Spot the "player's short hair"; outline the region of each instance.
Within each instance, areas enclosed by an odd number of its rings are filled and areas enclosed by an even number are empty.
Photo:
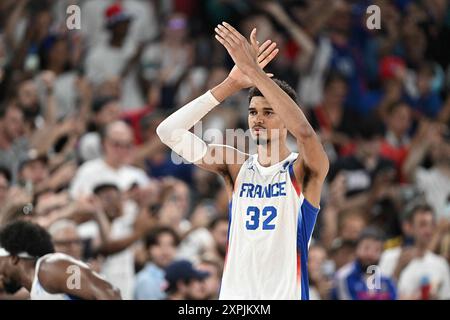
[[[153,246],[155,246],[159,244],[159,237],[163,234],[170,234],[172,237],[174,241],[174,245],[176,246],[180,243],[180,239],[176,232],[171,228],[166,226],[160,226],[162,227],[157,227],[149,231],[146,235],[144,241],[146,250]]]
[[[42,227],[36,224],[26,221],[19,220],[8,224],[1,229],[0,234],[0,246],[2,247],[12,255],[16,255],[23,252],[27,253],[31,256],[38,258],[50,253],[54,253],[55,251],[50,234]]]
[[[297,95],[295,91],[289,84],[284,81],[277,79],[272,79],[290,98],[296,102],[297,102]],[[255,97],[264,97],[263,95],[257,87],[251,87],[249,90],[248,100],[250,104],[252,98]]]

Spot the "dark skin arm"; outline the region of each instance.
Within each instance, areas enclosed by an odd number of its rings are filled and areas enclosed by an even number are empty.
[[[242,164],[249,156],[232,147],[224,145],[216,145],[210,144],[207,148],[207,154],[200,160],[194,164],[206,170],[219,174],[225,179],[228,195],[231,196],[233,185]],[[225,80],[210,90],[214,97],[220,102],[243,89],[253,86],[253,84],[249,78],[243,74],[241,70],[236,66],[234,66]],[[269,62],[273,60],[279,51],[276,47],[276,44],[269,40],[267,40],[257,49],[258,55],[256,60],[260,68],[264,68]],[[268,77],[273,76],[269,73]]]
[[[230,25],[225,23],[216,27],[216,39],[225,47],[237,66],[251,81],[261,92],[273,109],[280,117],[286,126],[287,130],[296,138],[298,148],[300,152],[297,160],[294,164],[294,169],[296,178],[303,187],[303,193],[306,199],[315,207],[319,207],[321,190],[329,168],[329,162],[326,154],[319,139],[300,108],[274,81],[264,73],[258,64],[257,59],[257,54],[256,29],[254,29],[250,37],[251,44],[235,29]]]
[[[91,300],[120,300],[121,296],[119,290],[106,281],[84,264],[74,259],[64,258],[58,259],[48,258],[42,262],[40,268],[38,276],[40,283],[46,291],[57,294],[61,293],[75,296],[82,299]],[[73,280],[79,276],[79,281]]]

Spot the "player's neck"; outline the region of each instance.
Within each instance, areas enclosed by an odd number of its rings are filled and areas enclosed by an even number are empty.
[[[258,157],[258,161],[261,166],[268,167],[274,165],[287,158],[291,153],[291,152],[284,143],[280,143],[279,148],[273,149],[271,144],[268,143],[263,145],[258,145],[257,149]]]

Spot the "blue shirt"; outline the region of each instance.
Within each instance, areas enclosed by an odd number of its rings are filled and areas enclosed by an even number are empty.
[[[143,269],[137,274],[134,295],[136,300],[162,300],[166,298],[166,295],[164,291],[165,282],[165,274],[164,270],[158,267],[152,263],[147,263]]]
[[[367,275],[374,277],[376,277],[376,273],[367,274],[363,271],[360,264],[356,261],[341,268],[336,274],[334,287],[332,291],[332,299],[337,300],[396,300],[397,296],[396,288],[391,278],[381,275],[379,281],[379,287],[371,290],[368,287],[368,282],[370,282],[376,285],[376,281],[368,281],[366,276]]]

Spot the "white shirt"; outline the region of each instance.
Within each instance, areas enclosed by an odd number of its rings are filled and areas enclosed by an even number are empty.
[[[115,184],[123,191],[129,190],[129,189],[135,182],[140,186],[146,186],[150,181],[145,172],[141,169],[136,167],[125,165],[118,169],[111,168],[103,159],[95,159],[86,162],[79,167],[70,187],[70,195],[75,198],[92,194],[93,190],[97,185],[105,183],[111,183]]]
[[[110,283],[120,289],[122,299],[127,300],[133,299],[133,294],[135,277],[134,264],[134,255],[133,244],[127,248],[117,253],[110,255],[103,261],[100,272],[106,279]],[[138,210],[137,206],[132,202],[129,201],[125,203],[123,216],[114,219],[111,225],[110,239],[117,240],[129,236],[133,231],[133,226]],[[98,239],[100,236],[98,225],[95,221],[89,221],[78,226],[79,235],[84,239],[89,238],[94,239]]]
[[[428,204],[432,206],[435,212],[436,216],[438,220],[443,217],[450,219],[450,213],[447,209],[447,199],[450,195],[450,177],[442,172],[434,168],[428,169],[418,168],[416,172],[416,184],[425,194],[426,199]]]
[[[136,42],[128,41],[121,47],[113,47],[108,43],[102,43],[95,46],[90,50],[85,62],[86,72],[87,78],[96,86],[111,78],[118,77],[137,50],[135,43]],[[145,103],[137,81],[137,69],[133,68],[121,82],[121,104],[124,109],[130,109],[142,107]]]
[[[411,260],[411,261],[402,271],[399,278],[397,287],[399,296],[412,296],[420,293],[421,281],[425,276],[430,280],[431,286],[431,292],[435,293],[439,299],[450,299],[450,269],[448,263],[444,258],[429,251],[422,257],[417,257]],[[390,276],[392,276],[401,253],[401,247],[397,247],[385,251],[382,256],[379,265],[383,274]]]

